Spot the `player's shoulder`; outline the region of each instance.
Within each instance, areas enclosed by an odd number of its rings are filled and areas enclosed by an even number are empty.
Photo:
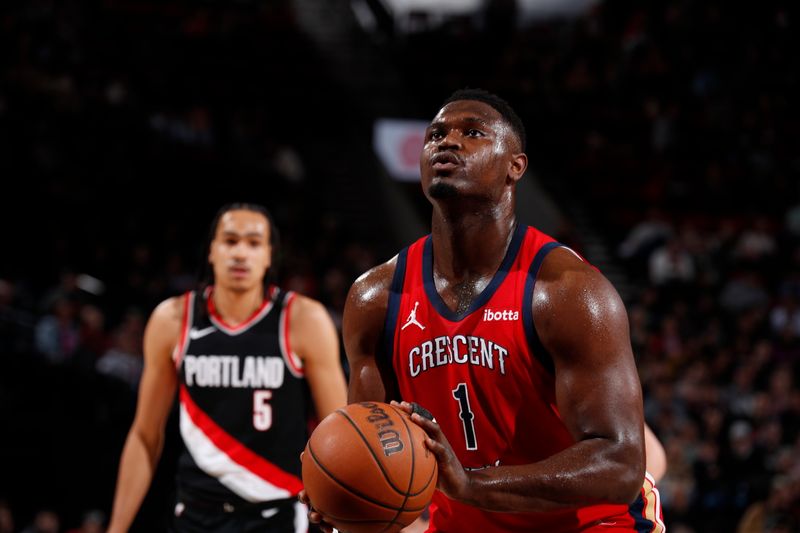
[[[163,357],[169,358],[174,347],[179,341],[187,312],[188,295],[184,294],[165,299],[156,306],[149,317],[145,332],[145,353],[146,359]]]
[[[357,304],[361,306],[388,305],[388,298],[397,265],[399,253],[389,260],[374,267],[365,272],[355,280],[350,290],[348,297],[348,303]]]
[[[291,314],[293,319],[300,319],[304,322],[311,321],[321,320],[325,319],[329,320],[328,312],[324,305],[319,301],[311,297],[298,293],[292,292],[291,309]],[[296,323],[296,320],[291,321]]]
[[[601,309],[609,306],[618,307],[621,302],[618,293],[609,280],[596,268],[589,263],[570,248],[561,246],[553,249],[545,258],[536,279],[536,289],[533,299],[534,308],[539,304],[544,304],[548,307],[555,305],[589,307]]]
[[[162,301],[155,307],[150,316],[150,322],[173,322],[182,323],[185,314],[188,294],[186,293],[179,295],[170,297]]]
[[[537,277],[537,284],[541,282],[555,284],[562,289],[573,286],[580,286],[587,283],[591,284],[605,279],[598,269],[593,266],[568,246],[557,246],[550,251],[543,261]]]

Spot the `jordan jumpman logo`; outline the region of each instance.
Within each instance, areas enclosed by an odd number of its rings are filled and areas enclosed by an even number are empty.
[[[403,330],[410,325],[413,324],[417,326],[422,330],[424,330],[425,326],[418,322],[416,318],[416,314],[419,303],[418,300],[415,304],[414,308],[409,315],[405,325],[400,329]]]

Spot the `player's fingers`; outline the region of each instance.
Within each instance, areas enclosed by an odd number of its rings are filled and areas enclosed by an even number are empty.
[[[302,503],[310,507],[310,500],[305,489],[302,489],[298,494],[298,500]]]
[[[410,415],[413,412],[412,405],[408,402],[403,401],[399,402],[392,400],[390,404],[400,409]]]
[[[449,458],[448,449],[444,445],[429,437],[425,439],[425,443],[428,448],[435,456],[438,462],[446,462]]]
[[[325,522],[323,516],[319,513],[315,511],[310,510],[308,514],[309,522],[315,524],[319,530],[325,533],[333,533],[333,527],[329,524]]]
[[[443,434],[439,425],[433,420],[426,418],[418,413],[413,413],[410,418],[421,427],[425,430],[428,435],[438,441],[447,441]]]
[[[432,413],[422,406],[416,402],[412,402],[411,405],[413,413],[416,413],[425,418],[434,422],[436,422],[436,420]]]

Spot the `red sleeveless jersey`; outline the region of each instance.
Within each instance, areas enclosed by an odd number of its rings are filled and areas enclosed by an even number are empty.
[[[517,226],[501,266],[487,287],[464,313],[455,313],[447,307],[436,290],[433,278],[433,249],[431,236],[422,238],[399,254],[391,290],[387,315],[384,352],[391,360],[403,400],[418,402],[434,415],[464,467],[473,469],[538,462],[572,445],[574,441],[560,417],[556,407],[553,364],[540,342],[533,326],[531,304],[536,275],[547,253],[560,244],[532,227]],[[660,531],[658,496],[647,489],[632,506],[607,504],[543,513],[492,513],[453,501],[437,491],[431,506],[431,531],[454,532],[555,532],[584,530],[597,526],[599,530]]]

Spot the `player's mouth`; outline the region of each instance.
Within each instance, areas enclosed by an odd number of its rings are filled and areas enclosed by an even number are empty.
[[[250,268],[238,266],[236,267],[230,267],[229,270],[233,277],[242,278],[248,276],[250,272]]]
[[[431,167],[436,171],[451,171],[463,164],[460,159],[454,152],[438,152],[430,158]]]

